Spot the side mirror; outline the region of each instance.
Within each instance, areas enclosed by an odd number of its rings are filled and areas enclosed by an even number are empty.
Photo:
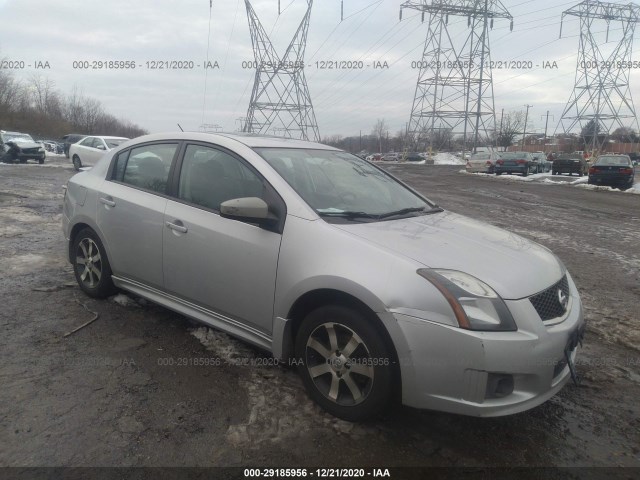
[[[102,150],[106,150],[105,146],[101,144],[98,144],[96,148]]]
[[[269,213],[269,209],[267,203],[260,198],[254,197],[239,198],[231,199],[221,203],[220,208],[220,212],[223,217],[252,223],[256,223],[260,225],[272,225],[277,222],[277,218]]]

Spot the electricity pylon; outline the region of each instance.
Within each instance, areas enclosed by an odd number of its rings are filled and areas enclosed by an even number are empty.
[[[429,26],[419,70],[409,125],[409,133],[415,140],[416,146],[427,144],[433,149],[435,137],[441,137],[438,133],[444,130],[453,135],[458,134],[463,136],[465,144],[471,139],[473,152],[481,141],[485,141],[495,130],[495,111],[490,56],[489,32],[493,27],[494,19],[500,18],[509,19],[513,29],[513,18],[499,0],[409,0],[401,4],[400,19],[405,8],[421,11],[423,22],[425,14],[429,14]],[[464,39],[454,41],[448,25],[450,16],[466,17],[469,32]]]
[[[629,84],[629,76],[632,65],[632,51],[635,26],[640,20],[640,7],[632,3],[622,4],[585,0],[562,13],[562,20],[568,15],[580,18],[580,36],[574,89],[564,110],[556,131],[561,127],[566,135],[578,126],[587,149],[600,150],[607,135],[615,127],[630,127],[637,131],[638,124]],[[609,30],[610,22],[621,22],[622,38],[605,52],[603,46],[609,42]],[[602,26],[604,20],[607,26],[605,42],[596,38],[596,25]],[[562,34],[562,22],[561,23],[560,37]]]
[[[307,0],[307,10],[291,42],[282,57],[277,54],[270,39],[260,22],[249,0],[245,1],[256,65],[255,78],[246,120],[243,126],[245,132],[278,134],[282,136],[307,140],[320,141],[320,136],[304,72],[304,58],[309,22],[313,0]]]

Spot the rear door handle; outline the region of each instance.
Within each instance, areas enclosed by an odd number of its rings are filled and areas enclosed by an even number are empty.
[[[181,233],[187,233],[188,229],[188,228],[181,224],[173,223],[172,223],[168,221],[167,220],[166,225],[168,228]],[[177,221],[178,222],[182,223],[183,222]]]
[[[98,200],[100,200],[100,202],[106,205],[111,207],[115,207],[116,206],[116,202],[109,198],[104,198],[102,197]]]

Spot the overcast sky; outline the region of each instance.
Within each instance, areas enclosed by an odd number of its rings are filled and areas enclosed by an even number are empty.
[[[204,72],[209,26],[209,0],[112,0],[108,2],[89,0],[0,0],[0,56],[12,61],[22,61],[31,66],[12,71],[17,78],[27,79],[34,74],[48,77],[65,94],[75,85],[88,96],[98,98],[109,112],[132,121],[152,132],[176,130],[178,122],[187,130],[197,130],[201,124],[217,124],[231,132],[239,126],[236,119],[246,115],[255,71],[241,64],[254,60],[244,0],[213,0],[209,54],[210,62],[217,61],[221,68]],[[369,133],[378,118],[383,118],[394,133],[404,127],[409,118],[418,73],[410,62],[420,60],[428,23],[421,24],[419,14],[406,10],[400,23],[398,19],[400,0],[344,0],[344,20],[340,23],[340,0],[316,0],[313,8],[306,55],[306,75],[321,135]],[[575,17],[564,18],[563,37],[559,39],[561,12],[580,2],[544,0],[528,1],[515,0],[502,2],[515,19],[512,33],[507,20],[496,20],[491,36],[491,60],[519,60],[534,63],[534,68],[493,70],[496,113],[522,109],[525,104],[533,105],[529,112],[534,131],[544,131],[544,114],[550,109],[549,132],[554,131],[574,84],[580,25]],[[252,4],[280,54],[286,48],[306,8],[306,0],[281,0],[283,12],[278,18],[278,0],[252,0]],[[353,71],[316,69],[315,61],[355,60],[388,62],[389,68],[380,70],[371,67]],[[90,70],[74,68],[74,61],[136,61],[135,70]],[[167,60],[192,61],[201,68],[181,70],[148,70],[146,62]],[[449,31],[461,38],[466,34],[466,19],[451,18]],[[637,104],[640,99],[640,75],[633,69],[630,88]],[[611,24],[610,47],[620,38],[620,24]],[[535,67],[546,61],[557,62],[557,70]],[[50,63],[48,69],[33,69],[37,61]]]

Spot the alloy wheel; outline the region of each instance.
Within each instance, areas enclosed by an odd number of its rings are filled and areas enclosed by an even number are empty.
[[[85,237],[79,242],[76,253],[76,267],[80,279],[88,288],[96,288],[98,285],[102,276],[102,261],[100,252],[95,242],[90,238]]]
[[[367,346],[358,334],[345,325],[333,322],[326,322],[315,328],[308,338],[306,343],[305,364],[310,377],[318,391],[331,401],[341,406],[351,406],[356,405],[364,401],[370,393],[374,379],[373,361]]]

